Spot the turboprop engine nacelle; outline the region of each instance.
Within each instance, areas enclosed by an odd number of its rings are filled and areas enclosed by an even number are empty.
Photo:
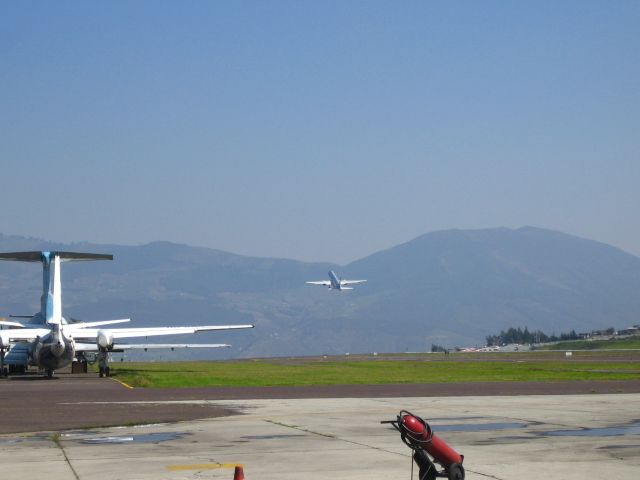
[[[113,346],[113,335],[110,331],[104,330],[100,330],[97,334],[97,344],[100,349],[110,350]]]

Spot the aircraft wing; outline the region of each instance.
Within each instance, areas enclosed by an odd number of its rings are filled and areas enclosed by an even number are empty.
[[[331,282],[327,280],[322,280],[324,281],[308,281],[304,283],[308,284],[325,286],[330,286],[331,284]]]
[[[24,326],[22,323],[10,321],[3,319],[1,320],[0,321],[0,326],[6,326],[20,328],[24,328]]]
[[[368,281],[366,280],[341,280],[341,285],[346,285],[364,283]]]
[[[37,337],[41,337],[45,336],[51,332],[51,329],[47,328],[19,328],[17,329],[4,330],[0,331],[0,336],[2,339],[2,344],[8,344],[9,342],[22,341],[28,341],[36,339]]]
[[[140,349],[148,350],[149,349],[164,349],[187,348],[223,348],[232,346],[227,344],[187,344],[183,343],[181,344],[120,344],[114,345],[113,349],[109,352],[119,352],[127,350]],[[75,343],[75,347],[76,351],[87,352],[98,352],[98,346],[94,343]]]
[[[112,335],[113,339],[142,337],[183,334],[191,334],[203,331],[242,329],[253,328],[253,325],[224,325],[220,326],[194,326],[172,327],[153,327],[131,328],[124,328],[104,329]],[[89,338],[97,338],[98,334],[102,329],[90,328],[84,328],[77,332],[77,336],[84,339]]]
[[[104,320],[100,321],[88,322],[82,322],[67,324],[64,326],[65,332],[72,332],[77,329],[82,330],[93,327],[104,325],[123,323],[129,322],[131,320],[128,318],[126,319]]]
[[[121,344],[116,346],[117,349],[163,349],[186,348],[226,348],[232,346],[229,344],[186,344]]]

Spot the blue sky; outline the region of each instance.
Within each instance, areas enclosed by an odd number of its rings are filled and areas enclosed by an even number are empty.
[[[222,2],[0,2],[0,186],[2,193],[0,232],[58,240],[134,244],[163,239],[246,254],[345,263],[436,229],[536,225],[603,241],[640,256],[640,3],[635,1],[463,2],[326,1]]]

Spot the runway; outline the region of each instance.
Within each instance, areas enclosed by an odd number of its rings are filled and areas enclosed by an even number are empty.
[[[640,394],[631,394],[611,394],[372,398],[183,400],[172,400],[169,405],[185,407],[199,405],[237,413],[230,416],[163,424],[64,431],[59,433],[13,434],[0,435],[3,479],[21,479],[26,476],[51,480],[186,479],[233,479],[233,465],[243,464],[246,480],[327,480],[382,480],[410,478],[410,450],[403,445],[397,432],[379,421],[394,419],[400,409],[407,409],[426,418],[440,437],[465,456],[464,463],[469,480],[514,480],[607,478],[630,479],[640,476]],[[47,398],[41,398],[41,408],[47,409]]]
[[[0,406],[1,412],[0,433],[36,432],[140,423],[172,422],[233,415],[239,413],[228,406],[211,403],[166,403],[178,401],[205,400],[359,398],[494,396],[630,393],[640,393],[640,380],[626,381],[509,382],[425,384],[351,385],[296,387],[226,387],[202,388],[128,389],[113,379],[99,378],[95,375],[76,375],[61,373],[51,380],[35,375],[0,379]]]

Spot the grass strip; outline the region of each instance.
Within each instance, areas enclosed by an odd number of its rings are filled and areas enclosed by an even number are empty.
[[[263,359],[255,360],[156,363],[130,363],[113,365],[112,372],[118,379],[136,387],[153,387],[260,386],[299,386],[348,384],[439,383],[511,381],[619,380],[640,380],[640,362],[637,357],[634,361],[515,360],[511,361],[425,361],[403,360],[351,361],[324,361],[297,359],[294,364]]]

